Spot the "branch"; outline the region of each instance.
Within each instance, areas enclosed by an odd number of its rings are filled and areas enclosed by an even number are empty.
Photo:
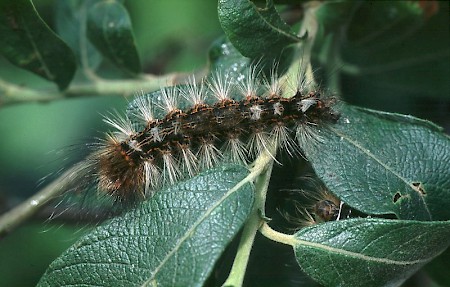
[[[253,207],[242,232],[241,238],[236,256],[234,260],[232,268],[226,281],[222,286],[242,286],[250,254],[256,234],[262,223],[262,218],[264,215],[266,196],[267,191],[271,175],[273,163],[273,158],[269,152],[264,152],[255,162],[255,164],[251,171],[250,175],[248,177],[252,176],[256,178],[255,189],[255,200]]]
[[[135,95],[137,91],[144,91],[148,92],[156,90],[168,84],[174,84],[182,81],[185,77],[178,73],[174,73],[161,76],[143,75],[139,78],[135,79],[124,79],[108,80],[98,78],[88,83],[78,84],[72,84],[68,89],[63,91],[51,90],[39,90],[13,84],[0,79],[0,106],[15,104],[26,102],[45,102],[73,97],[96,96],[122,96],[126,97]]]
[[[79,163],[68,170],[55,180],[46,186],[34,195],[9,211],[0,216],[0,238],[3,237],[19,225],[31,217],[43,207],[52,199],[66,190],[66,186],[72,181],[73,177],[83,164]]]

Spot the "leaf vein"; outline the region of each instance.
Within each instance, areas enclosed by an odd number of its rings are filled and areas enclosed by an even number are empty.
[[[361,152],[365,154],[393,175],[405,183],[406,187],[407,186],[415,192],[415,190],[411,187],[411,183],[405,178],[397,172],[391,167],[389,166],[376,156],[367,149],[366,149],[362,146],[356,141],[351,138],[346,134],[342,133],[338,130],[332,127],[329,128],[337,135],[344,139],[355,147]],[[424,199],[423,196],[419,196],[423,204],[424,208],[425,208],[430,219],[432,219],[432,216],[427,204]]]
[[[156,280],[156,276],[170,258],[172,258],[181,247],[191,236],[200,224],[202,224],[208,217],[221,203],[247,183],[252,181],[260,172],[259,170],[255,170],[237,184],[223,195],[218,201],[205,211],[205,213],[193,224],[191,228],[189,228],[176,244],[163,259],[157,267],[155,268],[153,274],[140,286],[148,286],[154,280]]]
[[[349,256],[358,259],[370,262],[381,263],[379,264],[398,265],[412,265],[425,263],[431,260],[433,257],[408,261],[400,260],[395,260],[384,258],[374,257],[347,250],[336,248],[319,243],[306,241],[305,240],[295,239],[294,243],[296,248],[300,246],[319,249],[324,250],[330,253],[332,253]]]

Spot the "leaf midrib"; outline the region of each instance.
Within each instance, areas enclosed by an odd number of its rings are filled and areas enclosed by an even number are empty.
[[[163,259],[157,267],[155,268],[153,274],[140,286],[149,286],[155,279],[160,270],[164,267],[165,263],[172,257],[191,236],[200,224],[207,219],[212,212],[225,200],[235,192],[241,188],[242,186],[251,181],[252,174],[250,174],[242,180],[232,188],[223,195],[218,201],[205,211],[205,213],[201,216],[199,218],[185,233],[179,240],[177,243]]]
[[[371,153],[369,149],[365,149],[361,144],[351,138],[346,134],[342,133],[336,129],[332,127],[330,127],[331,132],[332,131],[338,136],[345,140],[366,155],[393,175],[399,179],[414,192],[417,192],[411,187],[411,183],[405,178],[398,173],[396,171],[381,160],[372,153]],[[419,197],[423,203],[423,205],[425,208],[430,219],[432,219],[432,216],[424,197],[419,195]]]
[[[317,249],[336,254],[350,256],[350,257],[366,261],[378,263],[383,264],[394,265],[398,265],[402,266],[409,265],[422,264],[427,262],[434,258],[434,256],[429,258],[424,259],[410,260],[412,261],[395,260],[384,258],[370,256],[355,252],[333,247],[319,243],[307,241],[295,238],[293,244],[294,250],[301,246],[305,248]]]
[[[259,17],[266,26],[282,35],[287,36],[285,37],[289,38],[295,42],[299,42],[300,40],[300,39],[293,35],[273,25],[269,22],[266,19],[259,11],[257,6],[253,3],[251,1],[251,4]]]

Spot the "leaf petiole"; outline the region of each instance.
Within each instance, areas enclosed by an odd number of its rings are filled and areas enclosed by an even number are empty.
[[[232,268],[228,277],[224,284],[221,286],[242,286],[250,254],[256,234],[261,225],[264,221],[264,214],[266,195],[272,170],[273,162],[272,156],[267,152],[265,152],[256,160],[251,172],[247,178],[252,180],[256,178],[255,187],[255,201],[251,212],[244,227],[236,256],[234,260]]]

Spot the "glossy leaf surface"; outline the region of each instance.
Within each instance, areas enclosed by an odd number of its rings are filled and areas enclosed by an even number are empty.
[[[226,35],[233,45],[239,50],[242,55],[252,58],[260,58],[263,56],[272,57],[278,55],[289,45],[299,42],[301,39],[291,32],[290,27],[282,20],[275,7],[272,1],[266,1],[265,5],[261,7],[249,0],[221,0],[218,7],[219,19]]]

